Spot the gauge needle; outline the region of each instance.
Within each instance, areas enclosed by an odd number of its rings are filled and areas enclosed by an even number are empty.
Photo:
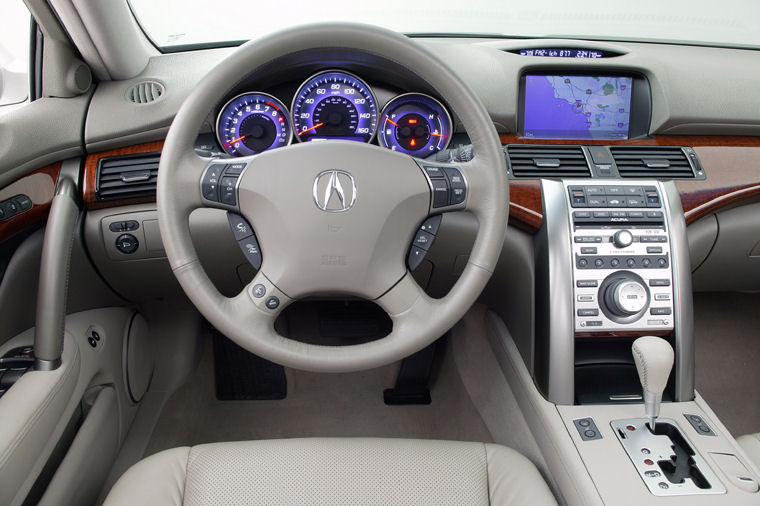
[[[441,134],[435,133],[431,133],[430,135],[438,137],[443,137],[443,135]]]
[[[233,145],[237,142],[242,140],[246,138],[246,136],[242,136],[240,137],[229,142],[228,141],[228,146],[232,146]]]
[[[398,124],[393,121],[389,118],[386,118],[386,120],[395,126],[398,126]]]
[[[299,135],[300,137],[300,135],[309,131],[315,129],[324,125],[324,122],[322,122],[320,123],[300,132]]]

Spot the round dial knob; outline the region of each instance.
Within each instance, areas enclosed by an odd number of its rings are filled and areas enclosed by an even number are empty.
[[[638,313],[644,309],[648,302],[648,295],[645,286],[633,279],[621,279],[616,281],[607,288],[604,299],[608,309],[615,314],[621,316],[630,316]]]
[[[630,231],[626,230],[620,230],[614,234],[613,239],[613,244],[618,248],[623,248],[627,247],[631,245],[633,241],[633,236]]]

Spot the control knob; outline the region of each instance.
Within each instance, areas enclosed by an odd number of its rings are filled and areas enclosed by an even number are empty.
[[[646,287],[636,280],[629,278],[620,278],[609,285],[606,289],[604,295],[604,302],[608,310],[614,314],[621,317],[626,317],[634,315],[640,312],[647,306],[648,300],[648,295]]]
[[[625,248],[629,246],[633,243],[633,236],[631,232],[627,230],[620,230],[614,234],[613,239],[613,244],[618,248]]]

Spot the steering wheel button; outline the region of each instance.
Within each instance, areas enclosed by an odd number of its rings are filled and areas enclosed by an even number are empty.
[[[464,202],[466,198],[466,190],[463,188],[452,188],[451,193],[451,200],[450,204],[453,205],[460,204]]]
[[[228,165],[224,173],[225,176],[235,176],[240,175],[247,165],[246,163],[234,163]]]
[[[442,219],[442,215],[436,215],[429,218],[421,225],[420,230],[436,235],[441,223]]]
[[[422,249],[427,251],[432,246],[435,236],[430,233],[421,230],[417,232],[417,233],[413,242],[414,246],[416,246]]]
[[[417,269],[424,259],[426,255],[426,251],[416,246],[412,246],[409,253],[408,258],[408,266],[410,271]]]
[[[448,205],[449,201],[449,187],[448,183],[446,179],[434,179],[431,180],[433,188],[433,208],[444,207]]]
[[[262,261],[262,255],[257,241],[255,236],[252,235],[245,239],[238,241],[239,246],[243,252],[244,255],[251,265],[257,270],[261,269]]]
[[[262,298],[266,293],[266,287],[262,284],[255,284],[252,289],[252,293],[255,298]]]
[[[235,213],[228,212],[227,214],[228,220],[234,236],[237,241],[240,241],[253,235],[253,230],[249,223],[241,216]]]
[[[431,179],[434,178],[444,178],[444,174],[441,168],[440,167],[430,166],[423,166],[423,167],[427,174]]]
[[[280,303],[279,298],[275,296],[271,296],[266,300],[265,304],[268,309],[273,310],[277,309],[279,307]]]

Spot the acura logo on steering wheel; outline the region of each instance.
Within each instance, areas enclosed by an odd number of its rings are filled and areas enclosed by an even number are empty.
[[[327,170],[318,174],[314,182],[313,189],[313,194],[314,200],[318,208],[326,212],[332,212],[334,213],[348,211],[355,203],[357,196],[357,190],[354,178],[347,172],[339,170]]]

